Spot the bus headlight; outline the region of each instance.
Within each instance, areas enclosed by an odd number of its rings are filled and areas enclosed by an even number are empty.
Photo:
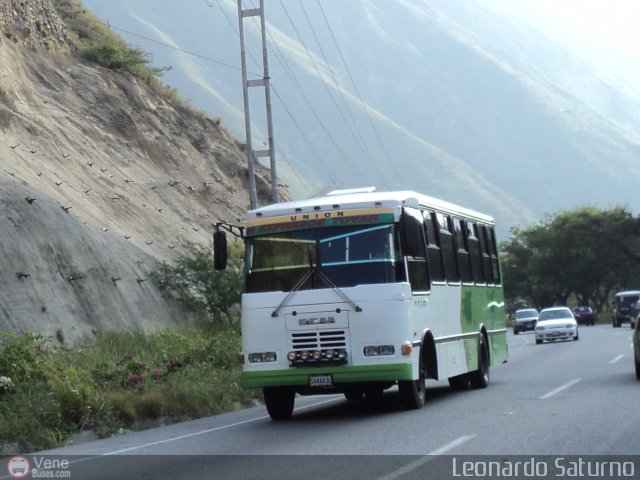
[[[365,356],[375,356],[379,355],[378,347],[376,346],[365,346],[363,352]]]
[[[395,349],[393,345],[381,345],[377,346],[364,346],[363,352],[365,356],[390,356],[395,354]]]
[[[393,345],[383,345],[379,347],[379,355],[383,356],[387,356],[394,355],[395,353],[395,349]]]
[[[248,359],[249,363],[261,363],[276,362],[277,358],[276,352],[257,352],[253,353],[248,353]]]

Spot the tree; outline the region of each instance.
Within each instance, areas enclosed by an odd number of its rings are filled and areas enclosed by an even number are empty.
[[[213,260],[210,248],[190,243],[185,245],[186,253],[179,256],[171,266],[165,262],[160,263],[150,276],[160,289],[180,301],[189,311],[193,312],[208,324],[217,325],[224,323],[235,323],[237,319],[232,311],[240,302],[243,282],[242,253],[242,245],[233,242],[229,246],[230,254],[226,270],[221,271],[213,269]]]
[[[640,277],[640,220],[622,207],[616,207],[609,210],[600,210],[594,207],[581,207],[545,217],[538,225],[528,229],[512,228],[512,238],[502,244],[506,297],[512,303],[520,299],[541,308],[555,304],[566,305],[570,297],[574,296],[579,304],[592,306],[595,310],[602,310],[612,292],[618,290],[638,287]]]

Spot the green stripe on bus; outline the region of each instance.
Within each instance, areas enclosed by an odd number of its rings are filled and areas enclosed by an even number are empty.
[[[240,385],[245,388],[254,388],[270,386],[284,386],[309,385],[309,375],[322,374],[332,374],[334,384],[357,382],[408,380],[412,380],[412,366],[409,362],[400,364],[394,364],[367,366],[339,366],[323,368],[317,367],[294,367],[278,370],[242,372]]]
[[[484,324],[488,331],[502,330],[506,328],[506,321],[503,292],[502,288],[477,286],[463,286],[461,300],[461,328],[463,332],[478,332],[478,324]],[[488,335],[489,353],[491,365],[495,365],[506,362],[508,353],[506,330],[506,331]],[[465,351],[468,371],[478,369],[477,362],[478,356],[476,340],[470,342],[465,340]]]

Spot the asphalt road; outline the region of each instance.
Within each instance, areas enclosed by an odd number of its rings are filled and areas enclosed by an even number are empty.
[[[509,363],[491,368],[491,385],[485,390],[451,391],[445,381],[427,383],[428,403],[423,410],[405,411],[399,404],[396,391],[388,391],[378,405],[346,401],[341,395],[297,398],[293,419],[285,422],[271,422],[263,406],[199,420],[44,452],[46,458],[70,460],[70,478],[297,478],[402,479],[425,478],[424,471],[430,472],[429,478],[453,478],[464,466],[459,462],[477,455],[491,455],[497,458],[556,458],[573,455],[580,456],[640,455],[640,410],[637,402],[640,386],[634,373],[630,328],[593,327],[580,326],[580,340],[535,345],[533,333],[509,334]],[[639,459],[633,474],[640,475]]]

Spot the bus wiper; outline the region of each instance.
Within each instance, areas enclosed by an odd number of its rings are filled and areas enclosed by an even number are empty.
[[[309,269],[294,285],[286,296],[272,313],[271,317],[277,317],[282,307],[287,304],[288,301],[302,286],[317,270],[313,265],[313,260],[311,250],[309,248]],[[323,281],[341,298],[347,303],[357,312],[361,312],[362,308],[357,305],[322,272],[318,271],[318,277]]]
[[[287,302],[292,295],[301,288],[304,283],[314,274],[316,269],[313,264],[313,257],[310,246],[308,250],[309,265],[309,269],[294,285],[290,291],[284,299],[280,303],[276,309],[272,312],[271,317],[277,317],[280,310]]]
[[[362,308],[357,305],[334,283],[322,272],[320,270],[318,273],[318,277],[331,287],[331,289],[347,303],[357,312],[361,312]]]
[[[291,296],[302,287],[303,284],[313,275],[315,271],[315,267],[312,267],[303,275],[301,277],[294,285],[290,291],[284,299],[280,303],[276,309],[272,312],[271,317],[277,317],[280,310],[288,301]]]

